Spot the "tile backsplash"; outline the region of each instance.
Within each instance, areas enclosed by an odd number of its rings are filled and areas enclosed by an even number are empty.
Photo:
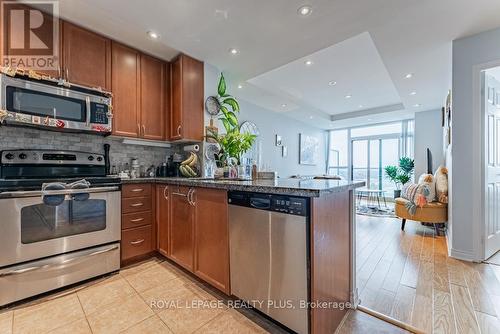
[[[83,134],[56,132],[28,128],[0,126],[0,150],[13,149],[49,149],[81,151],[97,153],[104,153],[103,144],[107,143],[110,144],[110,149],[111,165],[118,165],[121,163],[129,162],[133,158],[137,158],[141,164],[147,167],[151,165],[158,165],[165,161],[166,156],[170,155],[177,151],[179,147],[166,148],[147,146],[123,144],[121,138],[105,137],[89,134]]]

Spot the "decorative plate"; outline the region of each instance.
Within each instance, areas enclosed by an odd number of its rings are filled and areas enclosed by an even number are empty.
[[[219,113],[220,109],[220,104],[218,100],[215,96],[210,96],[206,99],[205,104],[205,108],[208,113],[212,116],[216,116]]]

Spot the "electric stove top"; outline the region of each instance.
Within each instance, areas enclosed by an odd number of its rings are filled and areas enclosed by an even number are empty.
[[[118,176],[105,175],[109,168],[108,164],[109,158],[104,155],[95,153],[72,151],[40,150],[5,150],[0,153],[0,192],[4,191],[25,190],[38,190],[42,188],[42,184],[55,182],[70,183],[84,179],[90,183],[90,187],[96,187],[120,185],[121,181]]]

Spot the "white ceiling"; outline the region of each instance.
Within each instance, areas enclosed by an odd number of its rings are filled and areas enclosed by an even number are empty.
[[[322,128],[338,127],[327,115],[348,112],[357,112],[365,107],[377,114],[377,108],[402,103],[401,112],[410,115],[417,111],[439,108],[451,84],[451,40],[500,26],[500,1],[496,0],[356,0],[167,0],[60,0],[61,15],[70,20],[168,60],[179,50],[209,63],[224,71],[235,92],[238,83],[244,84],[238,95],[254,103]],[[305,3],[313,7],[312,15],[300,17],[296,10]],[[157,31],[161,36],[160,41],[154,42],[145,37],[148,30]],[[374,115],[351,118],[352,125],[367,121]],[[311,67],[301,66],[307,56],[317,58]],[[241,52],[233,56],[227,51],[234,47]],[[343,97],[348,90],[353,96],[348,102]],[[336,80],[338,85],[331,87],[326,85],[329,80]],[[413,78],[405,79],[406,73],[414,73]]]
[[[307,106],[312,106],[330,115],[351,112],[356,110],[374,108],[401,103],[400,97],[369,34],[366,32],[296,60],[248,80],[252,84],[271,92],[278,96],[284,96],[297,102],[301,102]],[[306,65],[305,61],[313,61],[312,65]],[[330,85],[331,81],[336,85]],[[352,96],[350,99],[345,96]]]

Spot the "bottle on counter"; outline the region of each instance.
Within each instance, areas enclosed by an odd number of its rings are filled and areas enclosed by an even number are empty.
[[[256,180],[258,175],[257,166],[255,163],[252,166],[252,170],[251,174],[252,180]]]

